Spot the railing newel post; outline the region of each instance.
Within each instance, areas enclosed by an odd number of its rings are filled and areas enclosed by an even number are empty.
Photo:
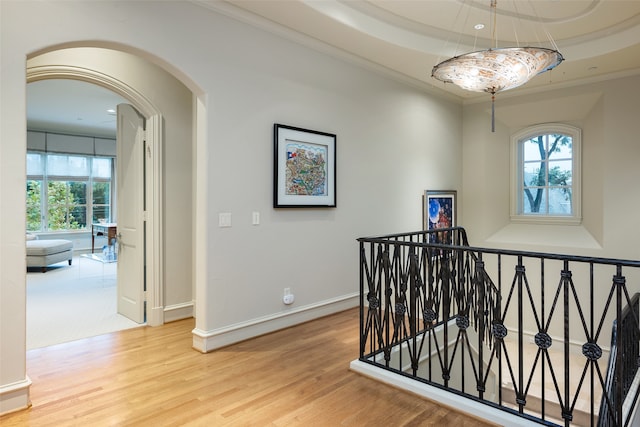
[[[366,260],[364,241],[363,243],[362,239],[359,243],[360,252],[359,250],[360,262],[360,293],[359,298],[360,302],[359,313],[359,318],[360,352],[359,357],[361,360],[364,356],[366,342],[366,338],[364,332],[365,329],[364,324],[364,281],[365,273],[364,268]]]
[[[619,319],[616,323],[616,345],[618,350],[616,354],[615,381],[615,396],[614,400],[615,404],[616,418],[618,425],[623,426],[623,420],[622,408],[623,398],[623,360],[624,352],[622,328],[623,328],[622,315],[622,308],[623,289],[626,283],[626,279],[622,274],[622,265],[616,265],[616,275],[614,279],[616,298],[616,319]]]

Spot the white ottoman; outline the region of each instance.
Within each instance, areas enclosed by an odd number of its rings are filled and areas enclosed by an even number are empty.
[[[70,266],[72,264],[73,250],[73,242],[67,240],[57,239],[52,240],[26,240],[26,257],[27,267],[41,267],[43,273],[47,271],[47,266],[67,260]]]

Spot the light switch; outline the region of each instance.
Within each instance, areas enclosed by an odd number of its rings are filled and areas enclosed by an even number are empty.
[[[260,213],[258,212],[253,212],[252,215],[252,224],[255,225],[259,225],[260,221]]]
[[[219,227],[231,227],[232,223],[232,217],[231,213],[219,213]]]

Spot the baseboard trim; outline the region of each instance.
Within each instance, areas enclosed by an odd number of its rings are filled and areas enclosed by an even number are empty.
[[[31,406],[31,403],[29,393],[32,382],[28,376],[24,380],[4,385],[0,385],[0,415],[1,415],[25,409]]]
[[[377,367],[359,360],[355,360],[350,363],[350,370],[378,381],[409,392],[465,413],[473,417],[479,418],[505,426],[530,427],[539,427],[540,424],[493,408],[489,406],[473,400],[463,398],[453,393],[449,393],[441,389],[391,372]]]
[[[284,312],[253,319],[225,327],[207,331],[196,328],[192,331],[193,337],[193,348],[204,353],[248,339],[289,327],[308,321],[355,307],[359,304],[359,292],[308,305]]]
[[[164,322],[164,307],[154,307],[148,310],[147,317],[147,325],[152,326],[161,326]]]
[[[192,300],[191,302],[171,305],[164,307],[164,321],[165,323],[184,319],[194,317],[194,304]]]

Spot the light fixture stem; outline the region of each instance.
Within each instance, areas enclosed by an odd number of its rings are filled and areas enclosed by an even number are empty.
[[[492,97],[491,116],[491,132],[494,133],[495,131],[495,92],[492,92]]]
[[[493,49],[498,47],[497,42],[497,0],[491,0],[491,10],[493,15],[492,30],[492,45]]]

